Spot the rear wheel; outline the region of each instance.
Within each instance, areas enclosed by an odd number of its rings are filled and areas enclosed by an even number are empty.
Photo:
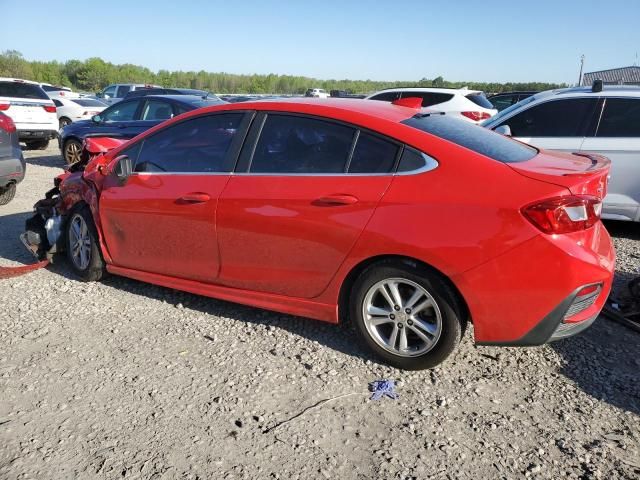
[[[72,267],[81,279],[85,281],[96,281],[101,279],[106,273],[104,261],[100,249],[97,231],[89,208],[85,204],[81,207],[74,209],[68,220],[66,230],[66,237],[67,243],[66,248],[68,257]]]
[[[70,165],[78,162],[81,158],[82,144],[78,140],[70,139],[65,142],[63,150],[63,155],[66,163]]]
[[[44,150],[48,147],[49,143],[48,139],[44,140],[42,140],[32,141],[26,142],[26,146],[28,150]]]
[[[9,203],[14,197],[16,192],[16,183],[11,183],[4,187],[0,187],[0,205],[5,205]]]
[[[63,117],[59,119],[59,128],[61,129],[66,126],[72,123],[73,122],[69,119],[65,117]]]
[[[368,347],[387,363],[395,367],[410,370],[432,368],[446,359],[459,344],[466,321],[461,306],[450,288],[440,275],[424,267],[396,261],[385,261],[370,266],[359,276],[354,285],[350,311],[351,317],[361,338]]]

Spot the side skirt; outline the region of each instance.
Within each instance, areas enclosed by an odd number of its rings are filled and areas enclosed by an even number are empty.
[[[337,305],[326,304],[304,299],[289,297],[281,295],[238,289],[167,276],[159,274],[134,270],[108,264],[107,271],[114,274],[178,290],[250,306],[298,316],[307,317],[331,323],[338,323]]]

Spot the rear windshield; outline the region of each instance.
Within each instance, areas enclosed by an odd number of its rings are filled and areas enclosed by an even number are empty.
[[[488,100],[483,92],[479,92],[466,95],[466,98],[474,103],[479,106],[484,108],[491,109],[495,108],[492,103]]]
[[[97,100],[91,99],[73,99],[72,101],[77,104],[84,107],[104,107],[107,105]]]
[[[198,108],[206,107],[207,106],[218,105],[223,103],[221,100],[216,97],[215,99],[213,98],[201,99],[203,98],[198,97],[198,99],[190,100],[188,100],[188,103]]]
[[[439,114],[417,115],[402,122],[407,125],[444,139],[501,162],[508,163],[513,163],[526,161],[534,157],[538,152],[535,148],[528,146],[479,126],[470,123],[466,121]]]
[[[38,85],[16,82],[0,82],[0,97],[9,97],[35,99],[50,100],[46,93]]]

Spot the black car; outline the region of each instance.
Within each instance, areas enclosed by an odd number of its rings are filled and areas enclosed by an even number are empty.
[[[165,88],[151,87],[149,88],[142,88],[130,91],[125,95],[124,99],[128,99],[137,97],[153,95],[191,95],[209,99],[217,100],[219,97],[205,90],[181,88]]]
[[[510,92],[500,93],[492,95],[487,98],[490,103],[499,111],[501,111],[516,103],[539,92],[536,91],[521,91],[519,92]]]
[[[83,140],[87,137],[98,136],[105,136],[129,139],[166,120],[178,115],[198,108],[226,103],[217,98],[211,99],[188,95],[157,95],[153,96],[145,96],[126,99],[114,104],[89,120],[73,122],[62,129],[58,138],[61,151],[66,162],[72,164],[80,160]]]

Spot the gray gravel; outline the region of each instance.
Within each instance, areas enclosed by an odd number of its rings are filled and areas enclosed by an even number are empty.
[[[83,284],[74,279],[64,261],[28,275],[0,282],[0,304],[4,309],[0,328],[0,478],[127,478],[180,479],[467,478],[615,479],[640,477],[640,335],[602,318],[583,335],[541,348],[475,348],[469,331],[457,354],[446,364],[431,371],[406,373],[378,364],[353,342],[353,334],[344,328],[182,293],[114,276],[101,283]],[[0,265],[31,262],[17,238],[34,202],[48,189],[61,164],[56,148],[29,153],[28,175],[11,204],[0,208]],[[619,280],[639,269],[640,229],[636,225],[611,225],[619,255]],[[399,400],[368,401],[367,383],[380,378],[397,379]],[[347,394],[290,419],[319,401]]]

